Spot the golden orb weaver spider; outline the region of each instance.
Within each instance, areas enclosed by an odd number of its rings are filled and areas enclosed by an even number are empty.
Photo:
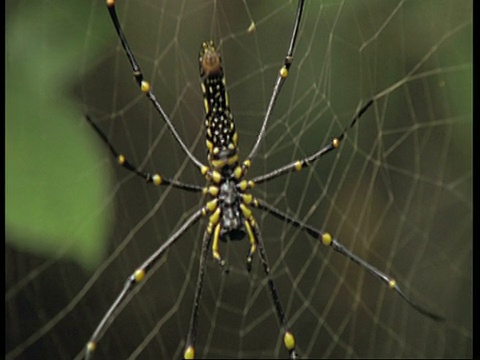
[[[298,357],[295,338],[289,327],[279,293],[270,274],[270,267],[259,227],[252,213],[252,208],[264,211],[285,222],[304,231],[311,236],[345,256],[387,285],[389,289],[393,290],[407,303],[425,316],[437,321],[443,318],[424,308],[406,296],[393,279],[353,253],[327,232],[323,231],[294,218],[250,193],[254,186],[291,172],[300,171],[328,153],[339,147],[347,132],[362,116],[374,102],[375,97],[366,102],[340,134],[312,155],[285,165],[267,173],[249,180],[245,176],[264,137],[268,122],[282,88],[289,74],[304,7],[305,0],[299,0],[288,50],[278,74],[262,125],[253,147],[246,159],[240,163],[238,149],[238,137],[233,116],[229,106],[221,58],[212,41],[205,41],[201,46],[199,54],[199,66],[205,113],[206,144],[209,166],[205,165],[192,154],[177,132],[173,124],[152,92],[150,84],[146,80],[124,34],[116,13],[114,0],[106,0],[107,7],[120,41],[131,66],[135,80],[141,91],[147,97],[166,124],[171,134],[187,156],[207,180],[206,186],[188,184],[156,174],[147,173],[128,161],[124,154],[118,152],[101,129],[87,116],[86,119],[117,160],[119,165],[155,186],[170,186],[186,191],[199,193],[210,198],[203,207],[194,212],[175,233],[170,236],[151,256],[128,277],[124,287],[98,325],[86,346],[86,359],[91,358],[99,340],[115,317],[127,296],[164,254],[189,228],[203,217],[208,217],[208,222],[203,237],[194,300],[183,357],[188,360],[194,358],[197,334],[198,314],[203,287],[207,254],[210,248],[214,260],[223,268],[225,264],[219,249],[220,241],[248,239],[249,247],[246,262],[247,271],[251,270],[254,254],[258,252],[279,323],[284,346],[292,360]]]

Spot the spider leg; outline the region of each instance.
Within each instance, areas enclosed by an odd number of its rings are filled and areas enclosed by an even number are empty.
[[[278,177],[289,172],[295,171],[299,171],[308,166],[313,162],[317,160],[326,154],[338,148],[341,142],[345,136],[348,130],[354,126],[355,124],[372,104],[375,100],[371,99],[360,109],[354,117],[351,122],[342,132],[338,137],[333,138],[331,142],[325,146],[315,153],[301,160],[297,160],[293,162],[276,169],[266,174],[257,177],[251,180],[256,184],[258,184]]]
[[[158,174],[152,174],[143,172],[136,166],[132,164],[126,159],[125,155],[118,152],[111,143],[108,138],[102,130],[93,122],[89,116],[85,118],[102,140],[108,147],[113,156],[117,159],[118,164],[122,166],[129,171],[146,180],[147,183],[151,183],[155,185],[168,185],[188,191],[195,192],[201,192],[203,188],[201,186],[184,183],[179,181],[164,177]]]
[[[327,232],[322,231],[294,218],[262,200],[255,199],[257,200],[252,204],[258,208],[266,211],[277,218],[289,223],[295,227],[302,229],[308,234],[316,239],[321,241],[324,245],[332,247],[335,251],[340,253],[359,265],[361,267],[387,285],[389,289],[394,290],[403,300],[420,313],[436,321],[444,321],[445,318],[426,309],[409,298],[400,288],[395,279],[382,272],[349,250],[335,238]]]
[[[287,54],[284,60],[284,64],[281,68],[277,76],[275,83],[274,88],[263,122],[261,129],[257,137],[257,139],[250,153],[244,163],[250,161],[255,155],[258,150],[260,144],[265,135],[266,127],[274,107],[276,101],[280,93],[284,83],[288,76],[288,72],[293,60],[293,55],[299,28],[304,7],[304,0],[299,0],[293,29]],[[244,166],[244,168],[249,166]]]
[[[270,268],[266,252],[261,234],[258,226],[255,222],[251,222],[252,229],[258,245],[259,255],[268,283],[268,285],[272,300],[274,304],[279,322],[283,333],[283,337],[284,345],[288,351],[291,359],[297,359],[297,354],[295,348],[295,339],[292,333],[288,329],[286,316],[275,284],[270,275]]]
[[[198,210],[186,220],[184,224],[168,239],[133,273],[128,277],[122,290],[112,305],[102,319],[89,341],[86,347],[86,359],[90,359],[93,355],[96,345],[103,334],[114,320],[120,308],[128,298],[127,296],[145,277],[147,273],[158,261],[163,255],[180,237],[186,231],[202,217],[202,209]]]
[[[188,157],[198,168],[204,168],[205,166],[195,157],[182,140],[175,128],[172,122],[152,92],[149,82],[145,80],[139,65],[130,47],[119,21],[115,8],[115,0],[106,0],[107,8],[127,57],[130,63],[134,77],[140,89],[152,103],[167,125],[172,135]]]
[[[195,346],[197,333],[198,317],[198,313],[201,295],[202,295],[206,261],[207,252],[211,242],[212,236],[206,231],[205,231],[202,242],[202,248],[199,263],[199,271],[197,277],[197,282],[196,284],[194,302],[191,317],[188,333],[186,345],[184,355],[183,354],[184,359],[193,359],[195,355]]]

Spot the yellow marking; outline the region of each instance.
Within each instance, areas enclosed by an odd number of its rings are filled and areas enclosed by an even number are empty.
[[[202,174],[202,175],[206,176],[209,171],[209,168],[206,166],[202,166],[200,169],[200,170]]]
[[[123,154],[120,154],[119,156],[118,154],[117,161],[119,165],[124,165],[126,161],[126,159],[124,155]]]
[[[245,160],[243,163],[244,167],[248,168],[247,169],[251,167],[251,161],[249,160]]]
[[[140,88],[143,93],[148,93],[150,90],[150,85],[147,81],[143,80],[141,83]]]
[[[240,179],[243,174],[243,170],[242,170],[241,166],[237,166],[234,170],[234,176],[236,179]]]
[[[206,203],[205,208],[210,212],[212,212],[216,210],[218,205],[218,199],[214,199]]]
[[[207,193],[211,195],[212,196],[217,196],[219,192],[219,188],[215,186],[209,186],[207,189]]]
[[[108,7],[111,7],[115,5],[114,3],[116,2],[113,0],[107,0],[106,3]]]
[[[232,139],[234,144],[235,144],[236,147],[238,144],[238,134],[239,133],[235,132]],[[233,123],[232,121],[232,125],[233,127]]]
[[[228,149],[230,150],[234,150],[235,148],[235,144],[232,142],[228,144]]]
[[[162,179],[160,175],[158,174],[154,174],[152,177],[152,181],[154,185],[158,186],[162,183]]]
[[[210,222],[207,227],[207,233],[210,234],[212,233],[212,228],[213,226]]]
[[[396,286],[396,281],[394,279],[390,279],[388,283],[389,288],[393,290]]]
[[[213,146],[214,146],[212,142],[207,139],[206,141],[206,145],[209,152],[211,152],[213,148]]]
[[[243,214],[246,219],[250,219],[252,217],[252,213],[250,209],[243,203],[241,203],[240,206],[240,208]]]
[[[145,275],[145,271],[142,269],[137,269],[134,273],[134,278],[137,283],[143,280],[143,279]]]
[[[219,252],[218,249],[220,237],[219,235],[220,233],[220,225],[218,225],[215,227],[214,236],[213,234],[212,252],[213,258],[217,260],[221,260],[221,257]]]
[[[251,194],[241,194],[241,196],[243,200],[246,204],[251,204],[253,200],[253,195]]]
[[[238,183],[239,188],[243,191],[247,189],[252,189],[254,187],[255,183],[251,180],[243,180]]]
[[[215,183],[219,183],[222,179],[222,178],[221,174],[217,171],[213,171],[212,175],[212,179]]]
[[[211,159],[211,163],[214,168],[222,168],[226,163],[227,162],[223,159],[219,159],[217,160]]]
[[[96,343],[92,341],[91,341],[87,343],[87,350],[88,352],[92,352],[95,351],[96,347]]]
[[[249,257],[251,257],[254,253],[256,250],[256,240],[250,224],[249,221],[246,220],[244,224],[248,234],[249,240],[251,246],[250,247]]]
[[[287,331],[284,336],[284,342],[285,346],[289,351],[293,349],[295,346],[295,339],[293,335],[293,334],[288,331]]]
[[[322,243],[326,246],[330,246],[332,241],[332,238],[330,234],[326,232],[327,233],[322,234],[321,239]]]
[[[235,155],[230,157],[227,162],[230,166],[231,165],[237,162],[238,160],[238,154]]]
[[[225,95],[224,98],[226,107],[229,107],[229,99],[227,94],[225,91]],[[223,82],[225,87],[225,77],[223,77]]]
[[[247,30],[248,33],[254,33],[256,29],[256,26],[254,21],[252,21]]]
[[[237,161],[238,163],[238,154],[237,154],[225,159],[211,159],[210,157],[210,162],[213,167],[218,169],[223,167],[226,165],[231,165],[236,163]]]
[[[288,77],[288,68],[287,70],[286,66],[284,66],[279,70],[281,71],[279,73],[281,77],[285,79],[286,78]]]
[[[214,147],[212,152],[214,155],[218,155],[220,151],[221,150],[217,147]]]
[[[334,138],[333,140],[332,138],[332,145],[334,148],[338,148],[340,144],[340,140],[338,138]]]
[[[194,359],[195,352],[193,346],[188,346],[184,353],[184,359]]]
[[[238,183],[239,188],[243,191],[247,189],[247,180],[242,180],[242,181]]]
[[[208,114],[210,110],[209,107],[208,101],[207,98],[204,98],[204,105],[205,113]],[[203,83],[202,86],[203,88]]]
[[[221,209],[217,207],[217,208],[209,218],[209,222],[213,225],[219,224],[218,223],[220,218],[221,210]]]
[[[301,161],[297,161],[295,164],[295,168],[298,172],[299,171],[302,169],[302,163]]]

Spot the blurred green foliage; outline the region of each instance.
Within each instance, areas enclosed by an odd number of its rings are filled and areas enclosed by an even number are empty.
[[[83,59],[84,72],[94,64],[94,55],[101,51],[100,37],[89,37],[86,44],[85,20],[93,5],[85,2],[72,2],[52,1],[49,7],[35,2],[20,2],[7,4],[6,71],[6,241],[19,249],[46,256],[65,256],[88,268],[95,266],[104,254],[106,234],[110,225],[103,217],[95,216],[95,212],[104,205],[108,185],[107,174],[102,174],[106,180],[98,181],[98,166],[93,170],[93,164],[98,163],[98,148],[92,140],[91,130],[82,123],[82,112],[72,99],[71,88],[81,73],[79,59]],[[87,24],[98,33],[109,23]],[[80,53],[87,48],[91,55],[90,60]],[[84,169],[92,169],[87,173]]]

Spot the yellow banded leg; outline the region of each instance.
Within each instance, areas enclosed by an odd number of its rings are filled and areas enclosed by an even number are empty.
[[[222,268],[225,266],[225,260],[222,259],[219,250],[220,232],[221,228],[219,223],[215,227],[213,236],[212,249],[213,258],[217,261]]]
[[[251,227],[250,223],[250,219],[245,221],[245,226],[248,236],[250,244],[250,249],[247,258],[246,267],[247,265],[247,271],[251,271],[253,255],[256,250],[256,239]]]

